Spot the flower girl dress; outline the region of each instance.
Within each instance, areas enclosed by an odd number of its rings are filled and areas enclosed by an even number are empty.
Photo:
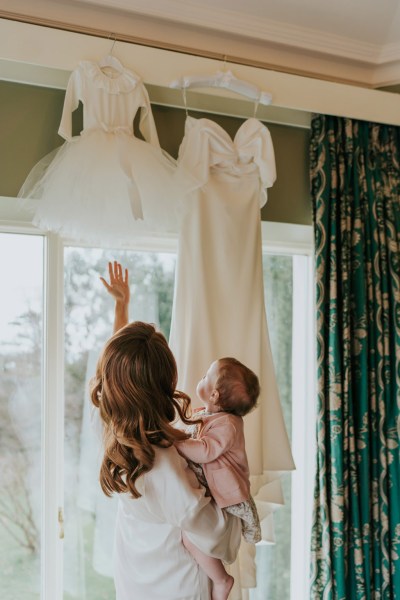
[[[82,61],[72,73],[67,86],[59,133],[65,140],[64,144],[46,156],[32,169],[18,195],[30,200],[27,204],[34,210],[33,223],[42,229],[60,233],[71,240],[103,246],[117,246],[129,244],[135,234],[153,231],[174,231],[176,227],[174,171],[176,167],[174,160],[160,148],[147,90],[137,75],[121,65],[121,71],[105,72],[97,62]],[[72,113],[79,105],[80,100],[83,105],[83,130],[79,136],[72,137]],[[145,141],[134,136],[133,119],[140,108],[139,128]]]

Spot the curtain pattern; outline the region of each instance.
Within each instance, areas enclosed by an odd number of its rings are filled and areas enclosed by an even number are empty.
[[[316,257],[317,352],[318,374],[317,468],[312,538],[311,598],[317,600],[400,600],[400,469],[399,465],[400,395],[400,128],[316,114],[312,120],[310,163]]]

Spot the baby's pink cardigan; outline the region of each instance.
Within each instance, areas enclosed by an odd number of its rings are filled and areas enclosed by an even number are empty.
[[[221,412],[212,415],[203,417],[203,424],[200,428],[200,432],[197,439],[190,439],[175,444],[178,452],[191,461],[201,464],[212,495],[220,508],[240,503],[249,499],[250,495],[249,469],[246,453],[242,417]]]

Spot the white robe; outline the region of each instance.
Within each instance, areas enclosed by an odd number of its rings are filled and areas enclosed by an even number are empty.
[[[114,567],[116,591],[116,600],[209,600],[209,587],[207,578],[182,544],[181,532],[185,531],[190,540],[205,553],[220,558],[229,563],[235,559],[240,542],[241,529],[239,519],[223,513],[209,497],[205,497],[205,492],[183,458],[172,447],[167,449],[156,449],[156,459],[153,469],[137,479],[137,487],[142,496],[135,500],[128,494],[120,494],[116,528]]]

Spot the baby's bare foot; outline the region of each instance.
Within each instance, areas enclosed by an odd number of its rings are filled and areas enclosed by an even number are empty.
[[[218,583],[213,582],[212,591],[212,600],[227,600],[227,599],[232,588],[234,583],[234,578],[226,573],[226,577],[222,580],[217,582]]]

